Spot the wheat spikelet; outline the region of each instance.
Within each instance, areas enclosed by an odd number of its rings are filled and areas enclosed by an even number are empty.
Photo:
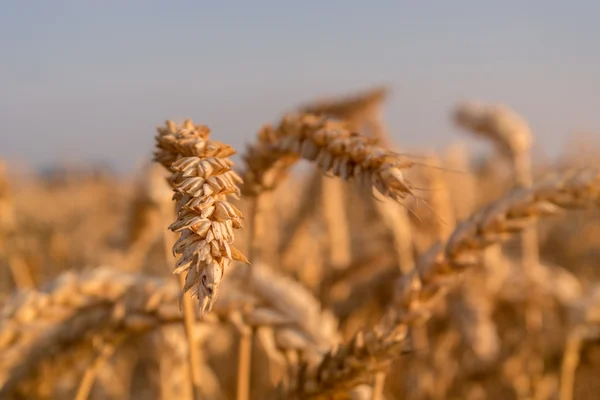
[[[373,373],[385,367],[386,361],[394,357],[405,343],[408,327],[429,318],[428,310],[433,303],[445,295],[460,273],[466,269],[478,265],[477,253],[486,247],[499,242],[527,227],[534,219],[554,214],[566,209],[600,206],[600,172],[591,170],[571,172],[550,178],[529,189],[518,190],[476,213],[457,227],[445,246],[436,245],[420,259],[414,272],[400,278],[397,299],[381,322],[372,330],[365,333],[359,332],[349,343],[331,351],[317,366],[304,365],[296,394],[301,397],[324,398],[331,393],[342,392],[363,382]]]
[[[192,294],[198,297],[200,302],[199,307],[201,314],[211,309],[218,296],[219,286],[225,269],[232,260],[247,262],[244,256],[232,245],[234,238],[233,230],[242,228],[242,213],[227,201],[227,195],[238,196],[241,179],[232,169],[232,162],[227,158],[235,153],[234,148],[219,142],[209,140],[210,131],[207,126],[195,125],[187,119],[181,127],[168,120],[165,127],[159,127],[156,138],[157,148],[155,159],[172,172],[169,182],[175,191],[178,218],[169,228],[175,232],[180,232],[180,237],[173,247],[173,252],[181,255],[176,265],[175,273],[187,272],[184,291],[192,290]]]

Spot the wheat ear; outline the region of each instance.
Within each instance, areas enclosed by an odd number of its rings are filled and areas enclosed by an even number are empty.
[[[273,189],[279,181],[273,177],[283,177],[288,168],[301,158],[315,162],[322,171],[347,180],[355,180],[369,190],[374,190],[394,200],[399,201],[413,194],[410,183],[402,175],[402,170],[409,168],[414,164],[398,154],[377,146],[377,141],[346,129],[345,124],[308,114],[290,114],[283,118],[277,129],[266,125],[260,133],[258,142],[252,146],[246,157],[247,168],[245,188],[245,193]]]
[[[565,209],[600,206],[600,171],[584,170],[558,175],[541,182],[530,189],[520,189],[475,213],[472,217],[457,226],[446,245],[436,245],[419,260],[415,270],[407,276],[401,277],[397,290],[397,299],[377,327],[365,333],[360,332],[347,344],[330,351],[317,366],[304,365],[296,395],[305,398],[324,398],[328,395],[343,392],[369,379],[372,374],[384,368],[389,360],[394,358],[405,343],[408,327],[429,319],[429,311],[434,302],[445,296],[464,270],[478,265],[478,253],[486,247],[500,242],[529,226],[537,218],[553,215]]]
[[[191,290],[193,295],[199,298],[201,314],[211,309],[218,296],[219,287],[225,268],[234,260],[247,262],[244,256],[232,245],[234,238],[234,229],[242,228],[242,213],[227,201],[227,195],[238,197],[241,179],[232,169],[233,163],[227,158],[236,152],[232,147],[209,139],[210,131],[207,126],[195,125],[188,119],[180,127],[169,120],[164,127],[159,127],[156,139],[157,150],[154,158],[171,172],[169,181],[175,192],[177,219],[169,228],[175,232],[180,232],[179,238],[173,247],[173,252],[181,255],[176,265],[175,273],[187,273],[183,291]]]

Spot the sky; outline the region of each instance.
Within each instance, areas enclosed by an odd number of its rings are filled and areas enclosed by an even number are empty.
[[[107,163],[119,171],[130,171],[151,158],[155,128],[168,118],[180,121],[187,117],[211,127],[214,139],[230,143],[241,151],[264,122],[276,122],[283,114],[315,98],[348,94],[385,83],[393,91],[383,113],[395,141],[406,149],[439,149],[450,143],[468,140],[475,146],[481,145],[453,126],[449,117],[455,103],[467,99],[506,104],[527,119],[536,136],[536,154],[558,154],[574,133],[600,134],[600,1],[524,1],[301,1],[74,1],[5,1],[0,2],[0,158],[40,167],[67,161]]]

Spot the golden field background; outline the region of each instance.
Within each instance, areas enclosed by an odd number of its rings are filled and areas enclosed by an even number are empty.
[[[381,112],[390,90],[379,88],[300,105],[293,115],[274,126],[260,128],[247,149],[237,149],[243,159],[233,167],[243,179],[240,198],[230,201],[243,215],[244,228],[235,232],[235,246],[251,262],[227,265],[213,309],[197,319],[197,301],[186,295],[180,305],[181,282],[172,274],[176,260],[171,250],[178,236],[167,230],[176,218],[168,171],[157,163],[146,165],[136,176],[117,176],[106,170],[82,165],[56,169],[44,175],[24,174],[4,162],[0,174],[0,399],[268,399],[272,398],[433,399],[596,399],[600,394],[600,273],[600,162],[598,144],[576,139],[555,162],[540,162],[532,158],[531,144],[544,138],[529,130],[526,121],[506,106],[460,103],[447,115],[452,124],[490,144],[488,155],[473,154],[460,145],[408,154],[390,138]],[[352,149],[356,146],[394,166],[394,192],[383,178],[362,180],[372,167]],[[165,127],[171,134],[202,129],[184,124]],[[181,182],[172,168],[170,181],[181,193]],[[168,167],[183,155],[174,150],[174,159],[161,162]],[[209,139],[219,141],[219,132],[213,132]]]

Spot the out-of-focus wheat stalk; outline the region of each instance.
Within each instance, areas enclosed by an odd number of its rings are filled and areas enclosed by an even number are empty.
[[[429,310],[436,301],[445,296],[462,272],[479,264],[478,253],[486,247],[499,242],[524,229],[538,218],[553,215],[564,209],[600,206],[600,173],[592,170],[574,171],[547,179],[529,189],[520,189],[474,214],[471,218],[459,224],[445,245],[436,245],[420,259],[414,272],[401,278],[398,287],[398,297],[380,324],[367,333],[359,332],[349,343],[333,350],[315,367],[304,366],[297,392],[302,397],[324,398],[328,394],[344,391],[364,381],[368,376],[384,367],[403,345],[407,332],[407,327],[429,318]]]
[[[103,343],[102,339],[100,339],[98,355],[90,366],[86,371],[81,381],[75,396],[75,400],[84,400],[88,399],[97,374],[99,370],[114,354],[121,338],[117,336],[112,343]]]
[[[4,256],[10,269],[12,276],[17,288],[24,289],[35,287],[35,281],[28,265],[19,253],[14,249],[16,237],[16,216],[13,203],[10,192],[10,188],[6,174],[6,165],[0,160],[0,256]]]
[[[504,106],[496,105],[485,105],[473,102],[466,102],[458,105],[454,111],[454,120],[461,126],[472,132],[494,141],[498,148],[504,155],[510,159],[519,157],[520,155],[528,152],[531,146],[532,137],[527,123],[520,117],[511,110]]]
[[[459,125],[494,142],[500,153],[510,160],[512,164],[515,186],[520,187],[530,187],[533,182],[531,160],[531,146],[533,138],[531,131],[525,120],[508,108],[503,106],[478,104],[473,102],[460,104],[455,111],[454,118]],[[538,240],[536,226],[532,225],[521,232],[522,268],[529,280],[534,280],[534,275],[539,274],[539,267]],[[526,315],[531,332],[539,331],[541,322],[541,313],[529,304]],[[486,313],[483,308],[485,301],[471,302],[471,306],[480,305],[481,311],[472,310],[472,314],[478,314],[482,316]],[[485,253],[487,258],[493,257],[492,252],[501,250],[492,248]],[[474,291],[474,287],[465,287],[465,291]],[[484,296],[488,302],[489,296]],[[487,319],[480,320],[482,322]]]
[[[89,340],[90,336],[111,337],[116,334],[129,335],[139,334],[166,324],[181,322],[182,318],[178,304],[179,290],[175,282],[101,268],[85,274],[66,273],[44,291],[24,293],[11,300],[4,309],[0,325],[0,397],[6,397],[15,390],[17,384],[32,373],[43,361],[66,350],[78,342]],[[206,316],[203,323],[215,323],[217,318],[229,321],[239,319],[251,329],[262,329],[263,337],[270,337],[269,348],[274,352],[282,352],[293,364],[303,360],[317,361],[338,340],[335,317],[320,308],[320,304],[309,292],[291,280],[266,271],[255,272],[252,277],[253,283],[249,286],[245,274],[238,271],[232,277],[230,285],[224,289],[213,313]]]
[[[507,157],[513,165],[516,187],[530,187],[533,182],[531,162],[531,145],[533,137],[526,121],[506,107],[495,105],[491,106],[474,103],[463,103],[457,107],[454,116],[455,120],[458,124],[471,131],[493,141],[501,153]],[[530,227],[522,233],[523,268],[531,274],[534,267],[539,265],[538,242],[535,227]]]
[[[572,400],[574,396],[575,380],[575,374],[580,361],[580,353],[583,343],[586,338],[598,338],[598,328],[600,324],[600,289],[597,285],[592,287],[588,293],[572,303],[570,309],[570,325],[565,344],[561,366],[560,390],[559,397],[560,400]]]
[[[344,192],[345,190],[345,183],[338,179],[333,179],[325,177],[321,181],[321,203],[323,206],[323,212],[326,223],[326,227],[328,239],[328,263],[335,269],[339,269],[347,267],[350,263],[351,257],[351,249],[350,232],[346,212]]]
[[[136,191],[129,211],[128,222],[128,248],[123,260],[122,268],[131,271],[139,271],[144,266],[144,262],[150,251],[158,240],[165,232],[162,219],[165,207],[172,209],[171,202],[171,192],[170,188],[165,180],[167,172],[159,164],[151,163],[145,172]],[[172,252],[169,248],[167,254]],[[167,215],[170,219],[173,215]]]

